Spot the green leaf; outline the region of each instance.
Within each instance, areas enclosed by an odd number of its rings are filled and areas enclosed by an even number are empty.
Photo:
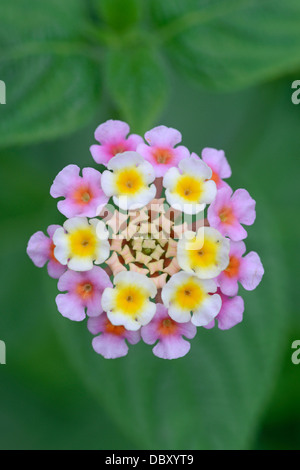
[[[2,105],[0,111],[0,145],[4,146],[35,142],[60,136],[72,131],[83,125],[90,118],[98,104],[99,96],[99,79],[92,50],[80,39],[85,22],[83,4],[80,0],[69,2],[62,2],[58,0],[45,1],[33,0],[26,1],[22,0],[1,0],[1,19],[0,42],[1,49],[0,66],[0,77],[6,84],[6,105]]]
[[[135,24],[139,20],[141,11],[141,2],[138,0],[94,0],[94,2],[101,15],[107,24],[118,31],[123,31],[129,28]]]
[[[128,48],[124,50],[119,49],[108,52],[106,66],[106,79],[107,85],[115,104],[120,111],[124,119],[130,123],[136,132],[143,132],[150,126],[160,113],[164,105],[167,92],[167,87],[164,67],[159,56],[156,51],[145,47],[138,47],[134,49]]]
[[[284,3],[280,0],[214,0],[210,2],[195,0],[152,0],[152,19],[158,27],[157,36],[165,45],[166,50],[174,65],[185,74],[204,86],[224,90],[233,90],[261,82],[295,69],[300,65],[299,51],[300,45],[300,4],[298,0],[288,0]]]

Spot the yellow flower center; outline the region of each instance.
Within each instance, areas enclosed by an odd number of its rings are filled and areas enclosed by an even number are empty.
[[[145,185],[144,180],[141,174],[138,169],[134,167],[135,168],[128,168],[122,169],[117,173],[116,184],[117,189],[119,194],[124,195],[133,195],[139,192]]]
[[[179,308],[186,310],[192,311],[196,309],[201,303],[205,295],[204,291],[198,283],[194,279],[190,278],[182,285],[178,288],[176,292],[173,300]]]
[[[198,202],[200,198],[203,191],[202,182],[198,179],[192,176],[184,175],[179,178],[174,190],[179,196],[188,202]]]
[[[117,287],[116,301],[116,310],[121,311],[125,314],[132,316],[139,314],[143,308],[148,296],[145,290],[141,289],[140,286],[126,285],[122,286]]]
[[[83,228],[77,230],[70,234],[69,238],[71,254],[76,256],[85,257],[91,256],[94,254],[97,244],[97,238],[93,228]]]
[[[206,268],[215,264],[216,264],[216,260],[218,251],[218,245],[216,241],[210,240],[206,238],[204,242],[202,247],[197,248],[195,243],[195,249],[188,249],[188,255],[190,263],[191,269],[202,268]]]

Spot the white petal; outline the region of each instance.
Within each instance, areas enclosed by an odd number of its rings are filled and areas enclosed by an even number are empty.
[[[85,228],[89,226],[88,221],[89,220],[85,217],[74,217],[65,221],[63,225],[64,229],[68,232],[82,228]]]
[[[206,205],[205,203],[197,204],[199,203],[187,203],[187,201],[176,193],[172,193],[169,189],[166,189],[166,193],[165,191],[167,201],[171,207],[187,214],[197,214],[201,212],[205,209]]]
[[[143,157],[136,152],[132,151],[127,151],[120,154],[119,154],[109,160],[107,167],[108,169],[113,170],[118,170],[122,168],[133,166],[137,166],[145,161]]]
[[[134,210],[139,209],[143,207],[149,203],[155,196],[156,192],[156,188],[154,184],[149,187],[143,188],[139,193],[132,196],[114,196],[113,199],[114,203],[123,210]]]
[[[136,272],[132,271],[122,271],[117,274],[114,278],[114,283],[116,286],[121,283],[121,284],[125,283],[126,284],[136,285],[141,287],[142,289],[146,289],[149,293],[150,298],[151,297],[155,297],[157,293],[157,289],[154,283],[151,279],[146,276]]]
[[[110,245],[109,241],[105,240],[103,240],[99,242],[99,243],[96,250],[96,256],[95,263],[97,264],[101,264],[109,257],[110,253]]]
[[[179,171],[176,167],[171,167],[166,173],[163,178],[163,186],[172,190],[175,185],[177,181],[180,176],[180,172]]]
[[[102,220],[96,219],[90,219],[89,223],[95,228],[96,233],[99,240],[108,240],[109,234],[109,232],[106,225]]]
[[[210,179],[212,175],[212,171],[210,167],[203,161],[199,158],[198,159],[191,157],[187,157],[189,158],[182,159],[179,163],[178,167],[185,173],[189,174],[192,176],[198,177],[204,180],[206,179]]]
[[[107,316],[113,325],[123,325],[127,329],[131,331],[135,331],[139,329],[150,322],[154,316],[156,311],[156,304],[152,302],[148,301],[144,306],[142,313],[136,315],[136,317],[131,317],[133,316],[124,314],[118,311],[111,311],[107,312]]]
[[[115,175],[111,172],[107,170],[105,170],[102,175],[101,178],[101,186],[103,191],[107,197],[111,197],[115,192]]]
[[[191,321],[196,326],[204,326],[211,322],[218,314],[220,311],[222,304],[221,297],[217,294],[212,295],[208,295],[206,299],[202,302],[201,307],[194,312]]]
[[[92,269],[93,267],[93,261],[91,257],[85,257],[73,256],[68,263],[68,264],[69,269],[76,271],[88,271]]]
[[[212,180],[210,180],[203,183],[203,192],[201,198],[201,200],[207,204],[209,204],[214,201],[215,198],[217,194],[217,188],[216,183]]]
[[[190,311],[186,310],[182,310],[172,305],[169,306],[168,312],[171,318],[175,321],[180,322],[178,323],[183,323],[187,322],[191,320],[191,316]]]
[[[62,227],[59,227],[55,232],[53,236],[53,243],[56,245],[54,249],[54,255],[55,257],[61,264],[66,265],[69,258],[69,246],[68,237],[65,231]]]
[[[139,169],[143,174],[145,182],[148,184],[152,183],[155,179],[155,171],[153,167],[149,162],[145,160],[144,162],[139,165]]]
[[[110,287],[106,287],[108,288],[105,288],[102,294],[101,303],[102,308],[104,312],[108,312],[112,309],[114,308],[114,302],[116,290]]]

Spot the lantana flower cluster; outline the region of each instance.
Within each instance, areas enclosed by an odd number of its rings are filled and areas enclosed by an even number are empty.
[[[238,293],[240,283],[246,291],[255,289],[262,279],[264,270],[258,254],[253,251],[247,254],[244,241],[248,235],[245,227],[255,222],[255,202],[245,189],[232,190],[225,180],[231,176],[231,169],[223,151],[205,147],[200,157],[181,144],[182,136],[178,130],[161,125],[147,132],[143,138],[130,132],[129,124],[116,120],[109,120],[98,127],[95,132],[96,144],[91,146],[90,150],[97,167],[80,168],[72,164],[62,169],[55,178],[50,190],[51,197],[58,198],[57,208],[67,218],[62,226],[50,224],[46,234],[38,230],[29,240],[27,253],[37,267],[46,265],[50,276],[58,280],[57,310],[65,317],[73,321],[87,321],[87,327],[93,336],[92,345],[95,351],[106,358],[116,358],[127,355],[129,345],[143,341],[153,347],[152,352],[160,358],[173,359],[186,355],[190,349],[190,340],[195,337],[198,327],[211,328],[216,324],[224,331],[243,321],[244,301]]]

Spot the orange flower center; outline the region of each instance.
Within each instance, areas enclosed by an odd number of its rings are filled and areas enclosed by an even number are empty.
[[[220,218],[223,223],[230,224],[234,221],[235,217],[233,211],[231,207],[225,206],[220,210],[219,215]]]
[[[93,288],[92,284],[87,282],[85,282],[77,285],[76,291],[79,296],[83,299],[85,300],[91,297],[92,296]]]
[[[166,318],[162,320],[159,325],[158,328],[159,333],[165,336],[168,335],[173,334],[175,333],[177,329],[177,325],[175,321],[174,321],[170,318]]]
[[[170,150],[168,149],[160,148],[156,148],[153,152],[153,156],[157,162],[157,163],[162,164],[167,164],[171,161],[172,157],[172,154]]]
[[[125,330],[124,326],[120,325],[117,326],[112,324],[107,318],[107,320],[105,326],[105,332],[119,336],[123,334],[125,331]]]
[[[113,144],[110,149],[110,151],[114,156],[120,153],[126,152],[127,148],[126,144],[118,143],[120,144]]]
[[[56,262],[59,263],[59,261],[55,258],[54,253],[55,246],[53,242],[51,242],[49,253],[49,257],[51,260]]]
[[[90,189],[87,185],[83,185],[81,186],[74,191],[73,197],[76,203],[85,205],[85,204],[89,203],[92,197],[92,194]]]
[[[240,261],[237,257],[233,256],[230,256],[230,260],[228,266],[224,272],[229,277],[235,277],[237,276],[239,271]]]
[[[220,178],[218,174],[212,170],[212,175],[211,180],[213,180],[216,184],[217,185],[219,184],[220,180]]]

